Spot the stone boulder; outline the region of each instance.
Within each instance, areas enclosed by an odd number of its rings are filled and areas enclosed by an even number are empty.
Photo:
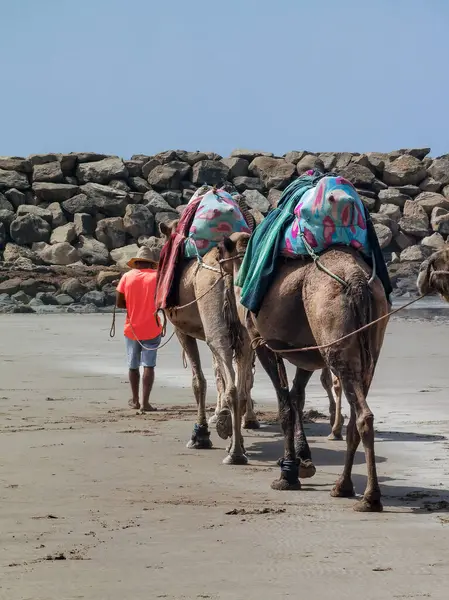
[[[76,235],[78,236],[83,235],[88,237],[93,235],[95,230],[96,225],[94,219],[91,214],[83,213],[75,213],[73,222],[75,227]]]
[[[400,209],[397,205],[391,204],[384,204],[380,206],[379,213],[387,216],[394,221],[398,223],[402,216],[401,210]]]
[[[98,211],[107,216],[108,217],[123,217],[130,198],[127,193],[111,187],[95,183],[87,183],[80,188],[86,196],[92,200]],[[80,211],[84,213],[89,211]]]
[[[6,198],[13,206],[16,211],[19,206],[27,203],[27,195],[19,190],[13,188],[8,190],[4,194]]]
[[[433,231],[440,233],[442,235],[449,235],[449,211],[443,208],[436,207],[438,208],[434,208],[431,214],[431,224]]]
[[[284,159],[288,162],[295,165],[307,154],[305,151],[290,151],[284,155]],[[324,159],[322,159],[323,161],[324,163]]]
[[[421,161],[410,155],[403,155],[392,162],[385,163],[383,174],[383,181],[387,184],[392,186],[417,185],[426,178],[427,174],[426,170]]]
[[[0,222],[0,250],[3,250],[7,240],[7,231],[5,226],[4,223]]]
[[[385,226],[391,230],[393,236],[396,236],[399,231],[398,223],[385,214],[379,213],[372,213],[371,218],[373,225],[381,225]]]
[[[90,197],[83,193],[75,196],[67,200],[62,203],[62,207],[67,214],[74,215],[80,213],[86,213],[90,215],[96,215],[97,209],[94,200]]]
[[[403,250],[400,255],[400,262],[413,262],[417,261],[421,262],[425,260],[434,252],[431,248],[421,245],[413,245]]]
[[[273,153],[260,151],[256,150],[240,149],[236,149],[231,152],[230,157],[233,158],[241,158],[246,160],[250,163],[257,157],[263,156],[266,157],[274,157]]]
[[[80,234],[78,242],[75,246],[79,253],[81,260],[88,265],[109,265],[109,252],[106,246],[99,241],[93,238],[81,235]]]
[[[261,179],[257,177],[253,177],[241,176],[242,177],[237,177],[233,180],[233,184],[239,193],[242,193],[247,190],[256,190],[260,192],[264,191],[265,187]]]
[[[195,164],[192,169],[192,181],[195,185],[200,186],[204,184],[213,185],[221,185],[229,179],[230,168],[222,162],[210,160],[204,160]]]
[[[375,180],[375,176],[372,171],[368,168],[364,166],[354,163],[350,163],[349,165],[338,170],[339,174],[343,177],[350,181],[355,187],[363,189],[369,189]]]
[[[400,250],[402,250],[406,248],[415,244],[416,243],[416,239],[411,236],[408,235],[401,231],[399,231],[394,237],[394,241]]]
[[[31,244],[35,242],[48,242],[51,234],[51,228],[48,222],[37,215],[31,214],[25,214],[24,216],[20,216],[13,220],[10,226],[10,234],[13,241],[20,245],[24,245]]]
[[[26,190],[30,188],[30,184],[27,175],[24,173],[12,170],[6,170],[0,168],[0,191],[6,190],[10,188],[14,188],[20,191]]]
[[[175,209],[181,204],[182,200],[182,193],[181,191],[177,191],[171,190],[173,191],[166,191],[161,193],[161,195],[168,204],[170,205],[171,209]]]
[[[29,174],[32,172],[32,165],[30,161],[22,157],[0,157],[0,169],[14,171]]]
[[[280,199],[282,195],[281,191],[274,188],[273,188],[269,191],[268,196],[268,201],[271,207],[276,208]]]
[[[0,210],[5,210],[10,212],[14,212],[14,207],[4,195],[0,193]]]
[[[442,184],[431,177],[426,177],[420,184],[420,190],[424,192],[433,192],[437,193],[441,190],[442,186]]]
[[[116,283],[121,277],[121,273],[117,271],[100,271],[96,278],[96,284],[99,289],[103,288],[106,285]]]
[[[433,209],[437,207],[442,208],[449,210],[449,200],[442,195],[437,193],[429,192],[423,192],[417,196],[414,201],[416,203],[423,207],[426,213],[430,215]]]
[[[266,214],[270,208],[270,204],[267,198],[260,193],[256,190],[246,190],[243,194],[244,199],[249,208],[256,209],[262,213],[262,214]]]
[[[421,244],[423,246],[430,248],[434,251],[440,250],[445,247],[445,243],[444,239],[440,233],[436,232],[422,239]]]
[[[43,219],[49,223],[52,223],[53,214],[47,209],[42,208],[38,206],[28,205],[20,205],[17,211],[17,217],[21,217],[25,215],[30,214],[37,216]]]
[[[253,160],[249,166],[249,174],[254,177],[259,177],[263,182],[266,188],[271,188],[284,189],[291,181],[296,171],[295,167],[293,164],[281,159],[265,157],[258,157]]]
[[[90,162],[79,164],[76,170],[76,174],[78,181],[82,184],[91,183],[106,184],[115,179],[126,179],[128,176],[128,170],[122,160],[116,157],[109,157],[98,161]]]
[[[131,190],[145,194],[147,192],[151,190],[151,187],[147,181],[141,177],[130,177],[129,180],[128,179]]]
[[[136,244],[130,244],[130,245],[117,249],[111,251],[111,257],[114,263],[120,268],[126,268],[128,263],[130,259],[136,257],[140,247]]]
[[[229,158],[224,158],[220,161],[229,168],[229,173],[228,177],[232,180],[238,177],[246,177],[248,174],[248,169],[249,165],[248,161],[242,158],[233,157]]]
[[[429,174],[433,179],[441,184],[441,186],[445,186],[449,184],[449,156],[444,156],[434,160],[431,165],[428,169]]]
[[[149,207],[142,205],[127,205],[125,216],[123,219],[124,230],[133,238],[137,240],[141,236],[153,236],[155,219]]]
[[[403,216],[399,222],[399,226],[402,232],[415,237],[422,238],[427,236],[429,232],[429,219],[426,212],[422,206],[411,200],[407,200],[404,207]]]
[[[156,167],[161,166],[161,162],[158,160],[154,158],[150,158],[148,161],[143,164],[142,169],[142,175],[147,181],[148,179],[150,174]]]
[[[0,209],[0,223],[4,224],[8,231],[9,233],[9,229],[11,222],[15,219],[15,215],[14,212],[2,209]]]
[[[306,154],[297,164],[296,167],[298,175],[303,175],[307,170],[314,169],[318,169],[324,171],[324,164],[322,160],[318,157],[310,154]]]
[[[369,152],[365,154],[370,170],[377,175],[382,175],[386,163],[390,162],[388,154],[384,153],[373,152]]]
[[[336,155],[336,161],[334,170],[338,172],[342,169],[346,168],[352,161],[354,157],[355,156],[351,153],[347,152],[337,152]]]
[[[61,288],[61,292],[68,295],[73,298],[77,302],[79,302],[83,295],[88,291],[86,286],[82,283],[76,278],[70,278],[62,282]]]
[[[56,228],[56,227],[60,227],[66,224],[67,220],[62,209],[60,204],[58,202],[54,202],[48,205],[47,210],[51,213],[52,217],[52,226]]]
[[[321,153],[319,154],[319,158],[322,162],[324,166],[325,171],[327,172],[332,171],[335,166],[337,162],[337,157],[335,153],[328,152],[326,153]]]
[[[153,215],[160,212],[169,212],[173,210],[172,208],[160,194],[153,190],[151,190],[144,195],[144,202],[145,204]]]
[[[42,164],[37,164],[33,166],[33,182],[44,182],[63,183],[64,177],[59,161],[55,161]]]
[[[50,265],[69,265],[77,262],[80,260],[80,256],[77,250],[68,242],[57,242],[52,245],[48,245],[38,253],[43,262]]]
[[[158,165],[152,169],[148,176],[148,182],[155,190],[168,190],[173,189],[175,190],[179,188],[182,179],[180,171],[174,166],[170,166],[170,164],[166,164],[164,165]]]
[[[391,244],[393,238],[393,234],[389,227],[379,223],[373,225],[381,248],[382,250]]]
[[[123,219],[120,217],[111,217],[99,221],[96,228],[95,235],[98,241],[102,243],[110,250],[122,247],[126,245],[126,233],[124,227]]]
[[[11,295],[15,294],[20,290],[21,280],[20,278],[11,278],[0,283],[0,294],[6,294]]]
[[[97,307],[101,307],[105,306],[105,294],[101,291],[96,290],[92,290],[83,295],[80,301],[81,304],[88,305],[92,304]]]
[[[208,158],[207,154],[199,151],[195,151],[191,152],[182,150],[176,150],[176,154],[179,160],[187,163],[191,166],[203,160],[207,160]]]
[[[52,245],[62,243],[66,243],[70,244],[75,241],[77,236],[75,226],[73,223],[67,223],[67,224],[57,227],[53,231],[50,238],[50,244]]]
[[[41,262],[38,256],[29,248],[20,246],[16,244],[12,243],[7,243],[4,250],[3,255],[3,260],[7,263],[15,263],[21,259],[27,259],[36,264],[40,264]]]
[[[124,164],[128,172],[128,177],[141,177],[142,175],[142,171],[143,161],[137,160],[126,160],[125,159]]]
[[[64,183],[35,182],[32,187],[34,193],[41,202],[49,202],[47,203],[58,202],[60,203],[80,193],[80,188],[76,185],[72,185]]]
[[[387,188],[389,189],[381,190],[378,195],[381,204],[385,203],[395,205],[401,208],[405,206],[406,201],[412,200],[411,198],[400,192],[396,189],[392,188]]]

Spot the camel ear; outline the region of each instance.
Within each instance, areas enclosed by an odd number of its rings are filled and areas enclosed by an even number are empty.
[[[159,225],[159,230],[161,234],[167,238],[169,238],[171,234],[175,229],[179,221],[180,220],[175,220],[167,223],[163,222],[162,221]]]
[[[236,243],[237,250],[239,253],[243,253],[247,251],[246,250],[248,246],[251,235],[246,233],[242,233],[239,237]]]
[[[231,238],[227,237],[225,237],[222,241],[222,249],[226,252],[230,254],[235,250],[236,244]]]

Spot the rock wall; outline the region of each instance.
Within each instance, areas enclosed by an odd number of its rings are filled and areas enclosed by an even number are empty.
[[[314,153],[293,150],[280,158],[266,152],[235,150],[226,159],[214,153],[169,151],[152,156],[135,155],[129,160],[93,153],[31,155],[27,158],[0,156],[0,302],[9,311],[35,309],[41,306],[105,306],[113,303],[114,284],[140,245],[160,246],[159,224],[179,217],[195,190],[203,184],[232,184],[241,194],[257,221],[278,203],[281,192],[292,180],[311,168],[316,167],[341,174],[354,184],[371,213],[378,237],[387,259],[396,295],[414,294],[417,270],[422,261],[445,243],[449,232],[449,155],[433,158],[428,157],[429,147],[384,153]],[[66,284],[74,273],[78,281],[84,278],[83,288],[77,289]]]

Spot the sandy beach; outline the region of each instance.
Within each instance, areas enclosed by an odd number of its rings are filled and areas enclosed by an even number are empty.
[[[174,339],[160,353],[153,401],[162,411],[140,416],[127,408],[128,388],[120,316],[115,340],[109,338],[110,315],[13,315],[0,317],[0,504],[0,599],[16,600],[159,598],[173,599],[260,600],[283,598],[388,600],[394,598],[447,599],[449,580],[449,478],[448,455],[449,321],[443,318],[424,320],[410,310],[412,318],[392,320],[368,400],[375,415],[377,461],[385,508],[382,514],[356,514],[352,509],[355,500],[331,499],[329,492],[343,465],[345,442],[328,442],[329,424],[324,420],[306,426],[317,472],[298,492],[274,492],[269,485],[279,475],[275,462],[283,450],[278,424],[266,424],[258,431],[244,432],[250,463],[247,467],[222,466],[225,443],[212,431],[213,451],[192,451],[185,449],[195,418],[189,371],[183,369],[179,345]],[[258,411],[276,412],[273,390],[258,365],[254,393]],[[307,406],[327,413],[327,399],[316,374],[308,387]],[[366,480],[363,449],[358,450],[354,475],[355,491],[362,494]],[[201,352],[209,385],[208,404],[213,407],[215,398],[210,357],[205,347]]]

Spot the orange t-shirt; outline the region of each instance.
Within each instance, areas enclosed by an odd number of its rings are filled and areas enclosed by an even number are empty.
[[[155,307],[156,271],[152,269],[132,269],[123,275],[117,287],[117,291],[124,294],[127,308],[127,315],[124,328],[124,332],[125,336],[131,339],[145,340],[146,341],[156,338],[161,332],[161,327],[158,320],[155,315]]]

